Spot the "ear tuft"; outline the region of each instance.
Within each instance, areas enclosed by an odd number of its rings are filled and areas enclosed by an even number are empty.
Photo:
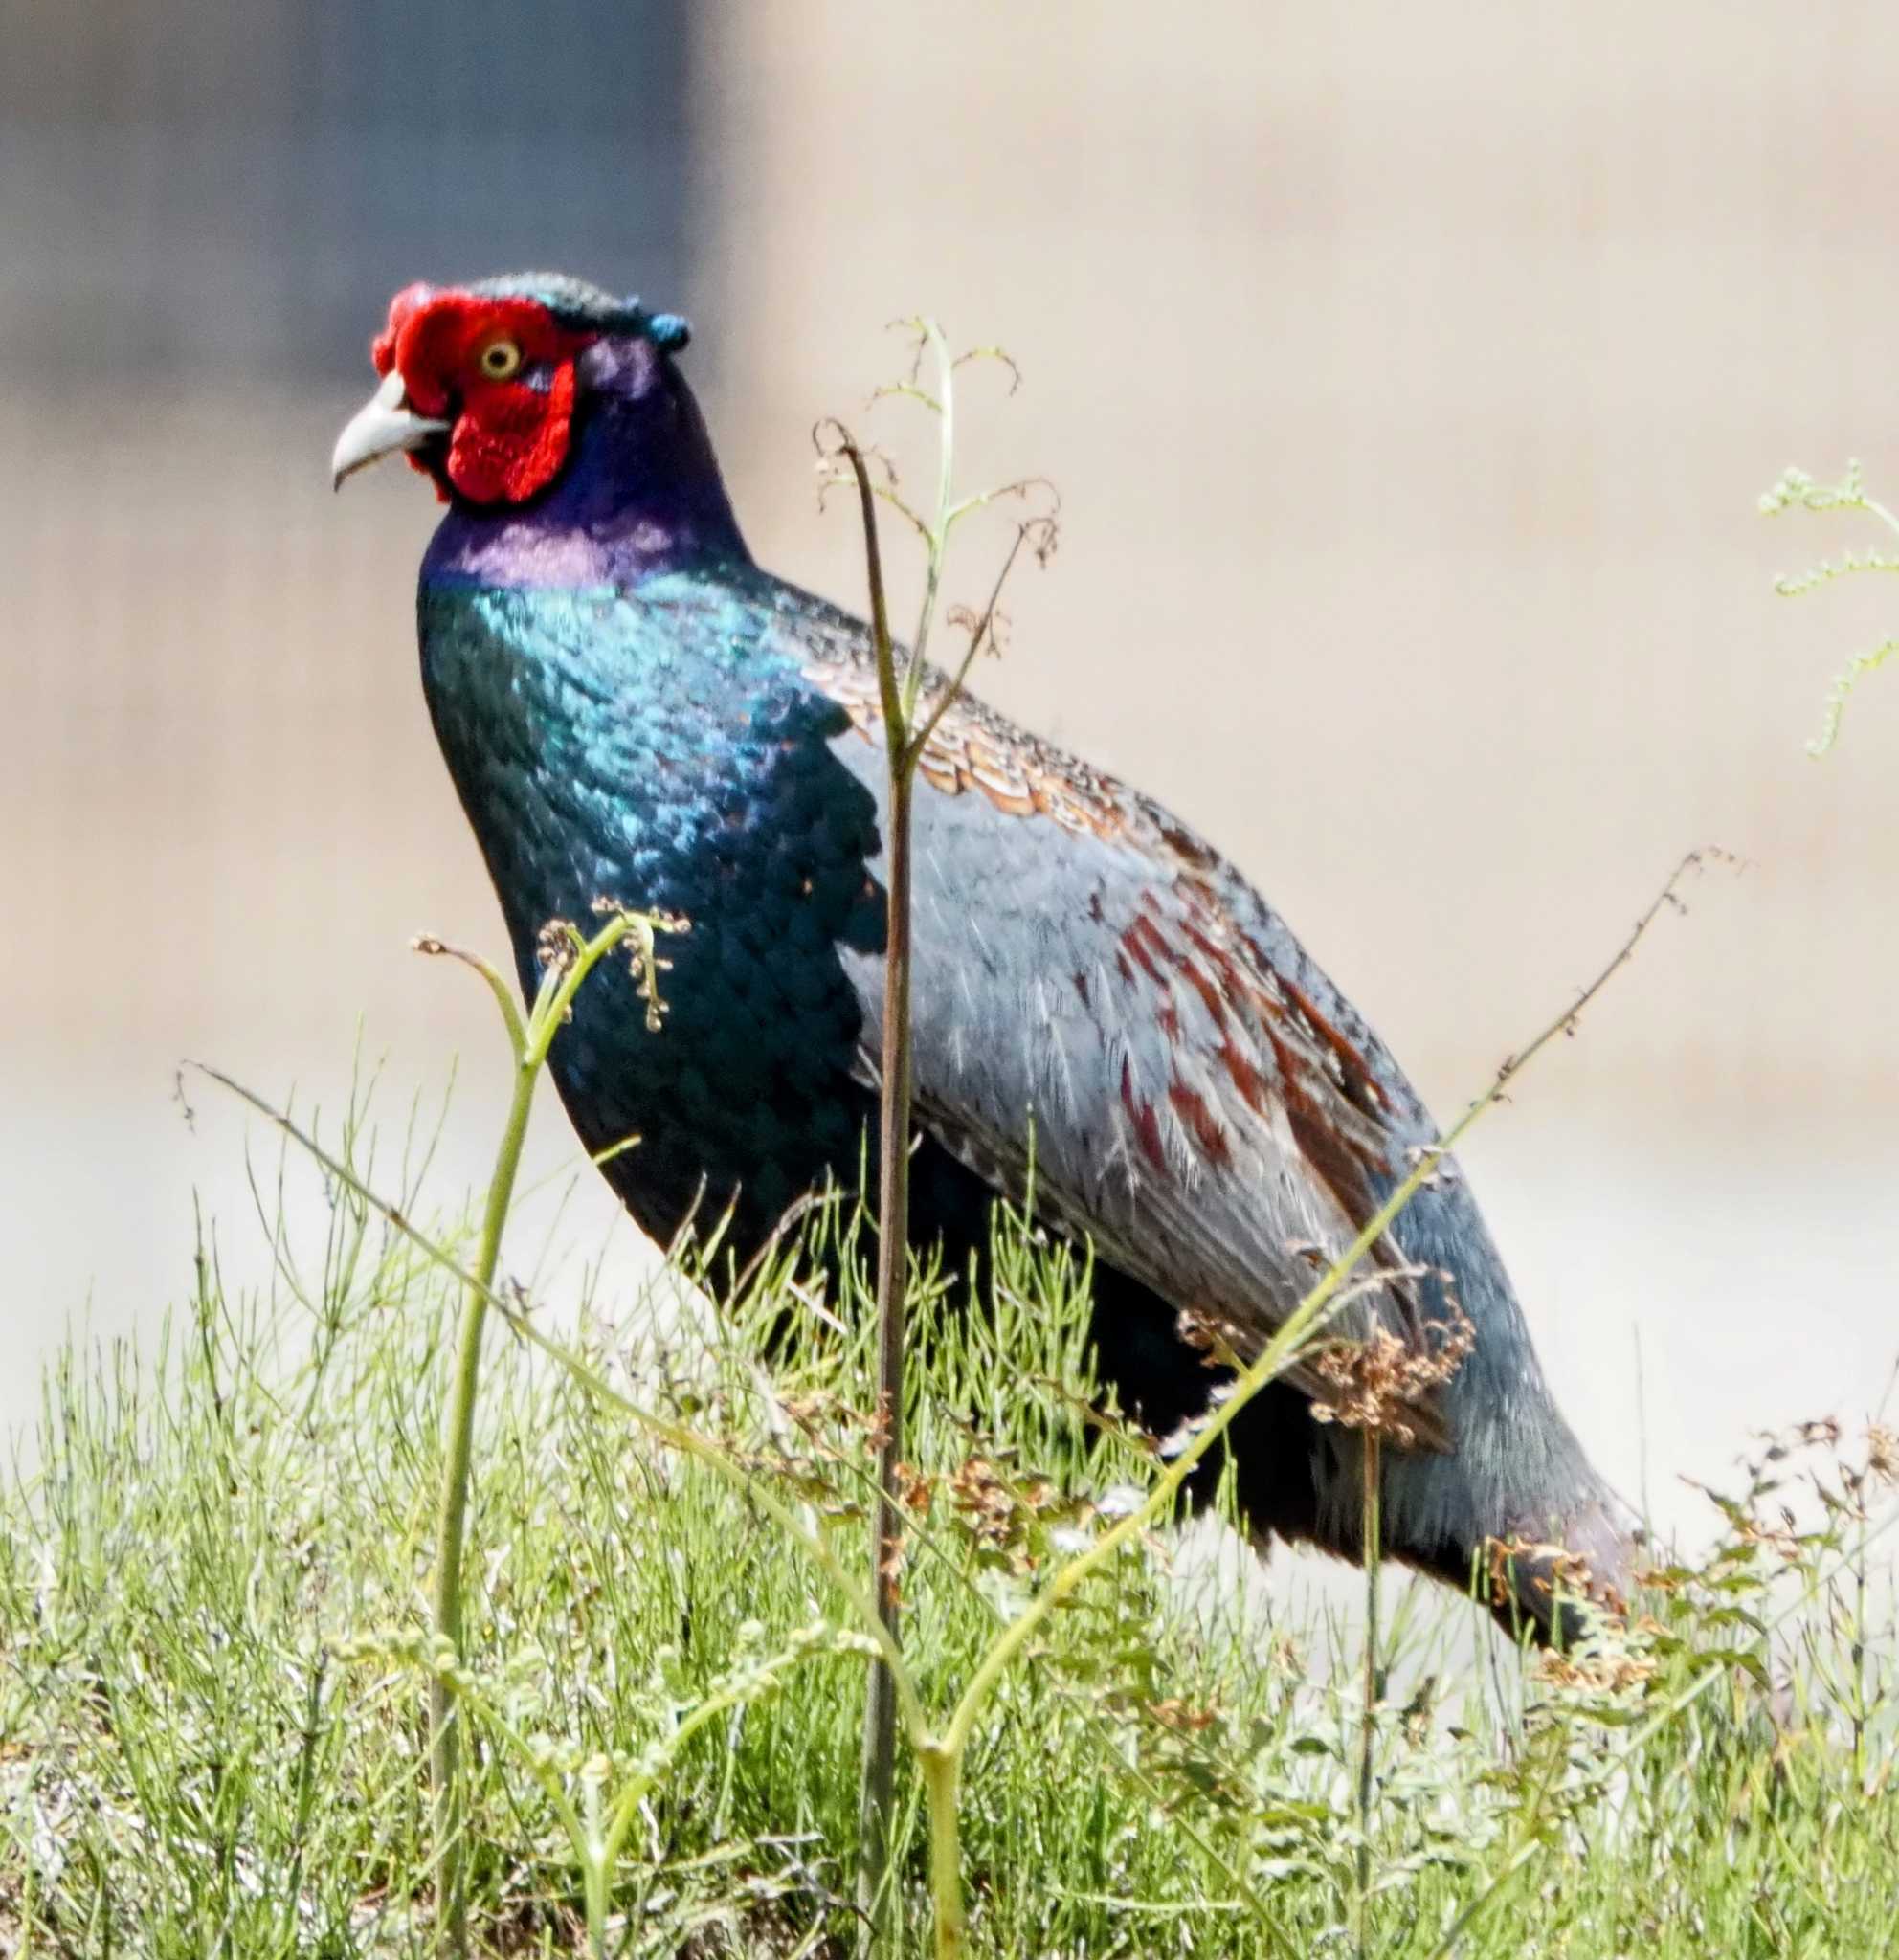
[[[669,312],[649,316],[647,326],[648,336],[662,351],[673,353],[682,350],[689,343],[691,335],[690,323],[682,317]]]

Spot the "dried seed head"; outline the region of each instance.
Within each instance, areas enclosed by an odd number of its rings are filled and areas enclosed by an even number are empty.
[[[1513,1575],[1516,1570],[1530,1571],[1531,1589],[1547,1596],[1559,1588],[1576,1597],[1595,1597],[1594,1577],[1586,1560],[1564,1546],[1551,1542],[1530,1541],[1514,1534],[1509,1538],[1486,1540],[1491,1604],[1502,1606],[1518,1596]]]
[[[1212,1726],[1218,1719],[1218,1710],[1214,1707],[1190,1703],[1176,1696],[1148,1704],[1148,1713],[1163,1726],[1177,1733],[1197,1734]]]
[[[894,1469],[898,1501],[906,1509],[920,1516],[928,1512],[935,1482],[933,1478],[906,1463],[899,1462]]]
[[[572,923],[564,919],[556,918],[548,921],[542,926],[536,941],[536,959],[543,970],[565,973],[570,969],[578,954],[581,937]]]
[[[1378,1434],[1403,1449],[1415,1446],[1419,1438],[1419,1410],[1427,1397],[1454,1376],[1475,1346],[1475,1327],[1461,1308],[1453,1306],[1450,1318],[1425,1323],[1410,1342],[1379,1326],[1363,1342],[1332,1344],[1318,1355],[1313,1366],[1327,1388],[1311,1404],[1314,1420]]]
[[[1549,1685],[1606,1696],[1629,1692],[1643,1687],[1655,1676],[1657,1665],[1654,1656],[1633,1650],[1620,1649],[1577,1656],[1547,1648],[1539,1657],[1534,1667],[1538,1678]]]

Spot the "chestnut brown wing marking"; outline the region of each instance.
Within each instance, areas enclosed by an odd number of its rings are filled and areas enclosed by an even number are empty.
[[[940,792],[957,796],[974,790],[1010,815],[1046,815],[1072,831],[1088,831],[1100,836],[1120,835],[1124,825],[1120,786],[1018,729],[972,696],[957,701],[933,732],[918,763],[920,776]],[[829,662],[805,667],[804,676],[847,710],[857,733],[880,745],[882,740],[882,707],[874,673],[858,663],[843,667]],[[940,681],[927,682],[920,704],[920,719],[939,696]]]
[[[1400,1175],[1397,1141],[1386,1125],[1389,1098],[1365,1054],[1318,1007],[1307,991],[1275,967],[1258,943],[1240,930],[1201,870],[1200,860],[1178,850],[1178,826],[1164,843],[1185,861],[1170,883],[1151,886],[1143,894],[1142,910],[1119,941],[1134,967],[1171,995],[1165,976],[1176,976],[1195,991],[1218,1039],[1212,1049],[1221,1085],[1257,1118],[1282,1114],[1292,1142],[1355,1236]],[[1231,1142],[1207,1095],[1176,1075],[1168,1091],[1203,1157],[1219,1169],[1236,1161]],[[1370,1254],[1392,1277],[1386,1286],[1409,1334],[1416,1338],[1421,1318],[1413,1286],[1395,1275],[1406,1263],[1387,1235]],[[1173,1047],[1182,1046],[1178,1013],[1164,999],[1154,1012]]]

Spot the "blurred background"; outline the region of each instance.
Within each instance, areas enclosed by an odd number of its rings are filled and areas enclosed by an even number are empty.
[[[334,1106],[366,1057],[391,1122],[460,1066],[436,1184],[447,1202],[491,1150],[505,1063],[479,988],[405,948],[418,929],[499,950],[502,927],[428,729],[415,677],[411,590],[434,501],[394,467],[330,497],[333,434],[372,385],[366,343],[401,284],[548,265],[690,313],[698,382],[754,550],[772,567],[855,605],[862,578],[851,523],[815,508],[810,424],[862,404],[903,356],[882,323],[923,309],[1020,362],[1021,393],[971,380],[972,471],[1046,471],[1066,501],[1060,557],[1016,591],[1011,657],[981,676],[990,698],[1167,799],[1255,877],[1447,1115],[1596,970],[1687,847],[1725,845],[1747,869],[1709,877],[1464,1152],[1565,1403],[1604,1468],[1667,1523],[1698,1517],[1680,1476],[1718,1477],[1754,1426],[1872,1409],[1899,1354],[1899,1016],[1892,1013],[1899,675],[1870,681],[1823,764],[1802,756],[1831,674],[1899,627],[1899,589],[1874,578],[1787,603],[1771,575],[1877,539],[1864,519],[1758,518],[1754,500],[1789,461],[1827,478],[1863,454],[1874,492],[1899,498],[1891,407],[1899,13],[1848,0],[1817,12],[1716,0],[1486,10],[1210,4],[1172,15],[1100,0],[912,11],[857,1],[732,10],[668,4],[195,0],[193,6],[0,0],[0,895],[11,955],[0,965],[0,1422],[30,1417],[37,1365],[72,1325],[146,1331],[189,1285],[195,1190],[235,1281],[268,1275],[245,1165],[274,1147],[202,1081],[173,1095],[181,1057],[212,1058],[269,1095]],[[558,1232],[637,1268],[641,1254],[587,1178]],[[574,1159],[550,1098],[534,1147],[544,1168]]]

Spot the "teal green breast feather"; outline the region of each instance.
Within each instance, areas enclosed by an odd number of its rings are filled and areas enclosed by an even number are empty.
[[[862,1014],[838,949],[880,950],[884,931],[881,893],[865,868],[879,849],[875,799],[832,750],[849,717],[803,679],[794,656],[773,634],[771,611],[724,583],[681,573],[653,578],[634,592],[426,587],[419,602],[425,692],[444,753],[502,900],[525,989],[533,988],[537,936],[552,917],[585,922],[598,900],[684,914],[692,930],[668,944],[664,1033],[649,1035],[628,973],[616,966],[585,989],[550,1064],[591,1150],[637,1132],[643,1139],[629,1194],[648,1230],[668,1238],[705,1189],[716,1209],[736,1197],[753,1233],[829,1170],[855,1172],[868,1100],[850,1076]]]

